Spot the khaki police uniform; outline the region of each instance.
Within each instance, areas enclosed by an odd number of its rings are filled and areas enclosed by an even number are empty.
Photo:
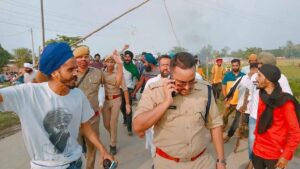
[[[78,88],[82,90],[85,95],[88,99],[95,113],[95,114],[89,121],[91,125],[91,126],[96,133],[99,138],[100,133],[99,129],[100,119],[98,111],[99,108],[98,95],[99,86],[103,83],[103,73],[101,70],[94,68],[89,68],[88,72],[82,81],[79,85]],[[97,148],[87,139],[85,137],[86,146],[87,150],[86,155],[86,169],[93,169],[94,167],[95,160]],[[83,77],[84,76],[83,74],[78,76],[77,83],[79,83]],[[82,139],[79,138],[79,142],[82,142]],[[82,133],[80,130],[80,135],[82,135]]]
[[[105,100],[103,110],[103,120],[105,128],[109,131],[110,135],[110,144],[111,146],[115,146],[117,142],[117,133],[118,119],[122,101],[121,93],[120,88],[124,91],[127,91],[127,87],[123,78],[121,86],[116,86],[116,79],[117,73],[115,72],[111,73],[111,74],[107,72],[103,72],[104,76],[104,81],[105,95]]]
[[[164,114],[160,120],[154,125],[154,145],[172,157],[179,158],[181,162],[178,162],[162,157],[157,153],[154,159],[154,167],[160,169],[181,169],[185,168],[192,169],[210,169],[215,167],[215,162],[206,148],[210,141],[211,137],[209,129],[223,125],[222,115],[219,112],[213,96],[211,98],[211,102],[208,119],[206,126],[204,120],[205,112],[208,99],[208,92],[207,85],[211,85],[207,82],[198,80],[190,94],[186,96],[178,95],[175,97],[173,103]],[[145,90],[134,114],[134,118],[144,112],[151,110],[164,101],[163,80],[150,84],[148,89]],[[204,153],[193,161],[190,160],[204,151]]]

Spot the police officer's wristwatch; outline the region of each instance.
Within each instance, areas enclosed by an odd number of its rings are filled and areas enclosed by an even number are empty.
[[[226,163],[226,159],[217,159],[216,162],[218,163],[222,163],[224,165],[228,164]]]

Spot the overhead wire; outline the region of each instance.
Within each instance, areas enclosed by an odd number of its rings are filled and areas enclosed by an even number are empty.
[[[181,44],[175,30],[174,25],[172,19],[170,15],[170,13],[167,6],[166,1],[167,0],[163,0],[165,9],[168,17],[168,19],[170,23],[171,28],[173,33],[173,35],[177,43],[177,45],[181,47]]]

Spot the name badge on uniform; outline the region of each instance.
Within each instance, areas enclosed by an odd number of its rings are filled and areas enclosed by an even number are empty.
[[[178,107],[174,105],[170,105],[168,108],[168,109],[172,109],[176,110],[177,108]]]

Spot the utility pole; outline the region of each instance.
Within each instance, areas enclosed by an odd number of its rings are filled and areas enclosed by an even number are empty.
[[[32,27],[30,30],[31,34],[32,48],[32,58],[33,66],[35,66],[35,55],[34,52],[35,54],[34,49],[34,45],[33,32]]]
[[[43,0],[40,0],[41,8],[41,15],[42,29],[42,42],[43,50],[45,47],[45,34],[44,21],[44,17],[43,4]]]

